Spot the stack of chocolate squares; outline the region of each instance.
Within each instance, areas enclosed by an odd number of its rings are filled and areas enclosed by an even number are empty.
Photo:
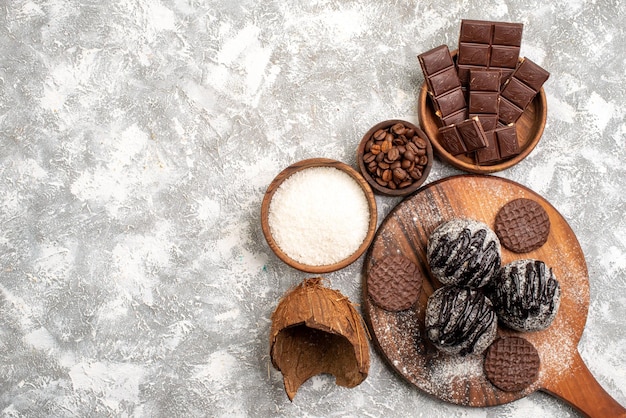
[[[466,154],[474,158],[477,164],[491,164],[510,158],[520,152],[515,123],[538,93],[549,76],[548,72],[529,59],[519,57],[523,27],[522,23],[497,22],[474,20],[461,20],[461,26],[457,59],[455,64],[447,45],[441,45],[418,56],[428,90],[441,124],[439,129],[441,145],[452,155]]]

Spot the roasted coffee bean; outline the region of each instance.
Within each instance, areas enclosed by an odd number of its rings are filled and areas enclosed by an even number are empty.
[[[377,131],[376,131],[373,136],[375,140],[379,141],[384,139],[385,138],[387,133],[385,130],[381,129]]]
[[[420,169],[416,166],[414,169],[409,172],[410,177],[416,180],[420,179],[422,176],[422,170]]]
[[[362,158],[367,170],[378,184],[389,189],[406,188],[423,177],[423,167],[429,162],[426,153],[426,141],[419,137],[413,129],[406,126],[402,123],[397,123],[390,127],[376,131],[366,142]]]
[[[412,142],[410,142],[406,144],[406,150],[410,150],[411,151],[415,154],[417,154],[419,150],[419,148]]]
[[[391,161],[395,161],[400,157],[400,153],[398,149],[399,148],[394,147],[389,150],[387,154],[387,158]]]
[[[400,167],[393,169],[393,177],[400,180],[404,180],[407,176],[407,174],[405,170]]]
[[[417,136],[413,138],[413,141],[418,148],[426,148],[427,145],[425,140],[421,138],[418,136]]]
[[[404,135],[407,129],[402,123],[397,123],[391,127],[391,130],[397,135]]]

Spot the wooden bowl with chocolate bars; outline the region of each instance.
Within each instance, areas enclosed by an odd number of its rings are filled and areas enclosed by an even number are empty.
[[[519,23],[462,20],[461,24],[458,50],[450,51],[447,45],[441,45],[417,56],[425,78],[418,99],[418,111],[420,126],[431,140],[434,149],[443,160],[460,169],[470,172],[482,174],[500,171],[515,165],[531,153],[541,138],[545,126],[547,114],[547,103],[543,85],[549,77],[549,73],[530,59],[519,55],[522,37],[523,24]]]

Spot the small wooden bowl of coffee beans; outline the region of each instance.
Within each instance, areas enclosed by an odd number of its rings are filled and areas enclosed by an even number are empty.
[[[372,127],[363,137],[357,149],[357,161],[361,174],[376,192],[390,196],[406,196],[417,190],[424,182],[428,176],[433,163],[433,152],[430,140],[420,128],[408,122],[394,119],[381,122]]]

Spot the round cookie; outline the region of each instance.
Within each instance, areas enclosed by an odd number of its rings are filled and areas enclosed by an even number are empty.
[[[472,289],[453,286],[444,286],[435,291],[428,299],[425,316],[426,336],[440,350],[446,353],[454,355],[459,354],[463,356],[471,353],[480,354],[496,339],[497,327],[497,318],[490,301],[480,292]]]
[[[556,317],[560,303],[560,287],[551,268],[547,267],[545,263],[539,260],[527,259],[523,260],[516,260],[503,266],[498,277],[493,283],[489,290],[489,295],[498,316],[502,323],[511,328],[518,331],[538,331],[547,328]]]
[[[486,353],[484,363],[484,372],[489,381],[501,390],[509,392],[523,390],[535,381],[538,376],[540,365],[540,357],[534,345],[524,338],[513,336],[496,339],[489,347]]]
[[[506,204],[498,211],[495,221],[494,229],[503,246],[511,251],[518,253],[524,253],[532,251],[541,247],[547,240],[550,230],[550,220],[548,215],[544,208],[537,202],[533,200],[524,198],[520,198],[511,201]]]
[[[368,293],[374,302],[380,307],[389,311],[400,311],[410,308],[417,300],[422,287],[422,276],[419,270],[415,264],[405,257],[401,255],[394,255],[383,258],[369,270],[367,286]]]
[[[497,236],[485,223],[470,219],[456,218],[439,225],[431,235],[427,247],[427,260],[434,277],[445,285],[455,285],[476,288],[483,287],[495,277],[500,269],[501,259],[501,247]]]

